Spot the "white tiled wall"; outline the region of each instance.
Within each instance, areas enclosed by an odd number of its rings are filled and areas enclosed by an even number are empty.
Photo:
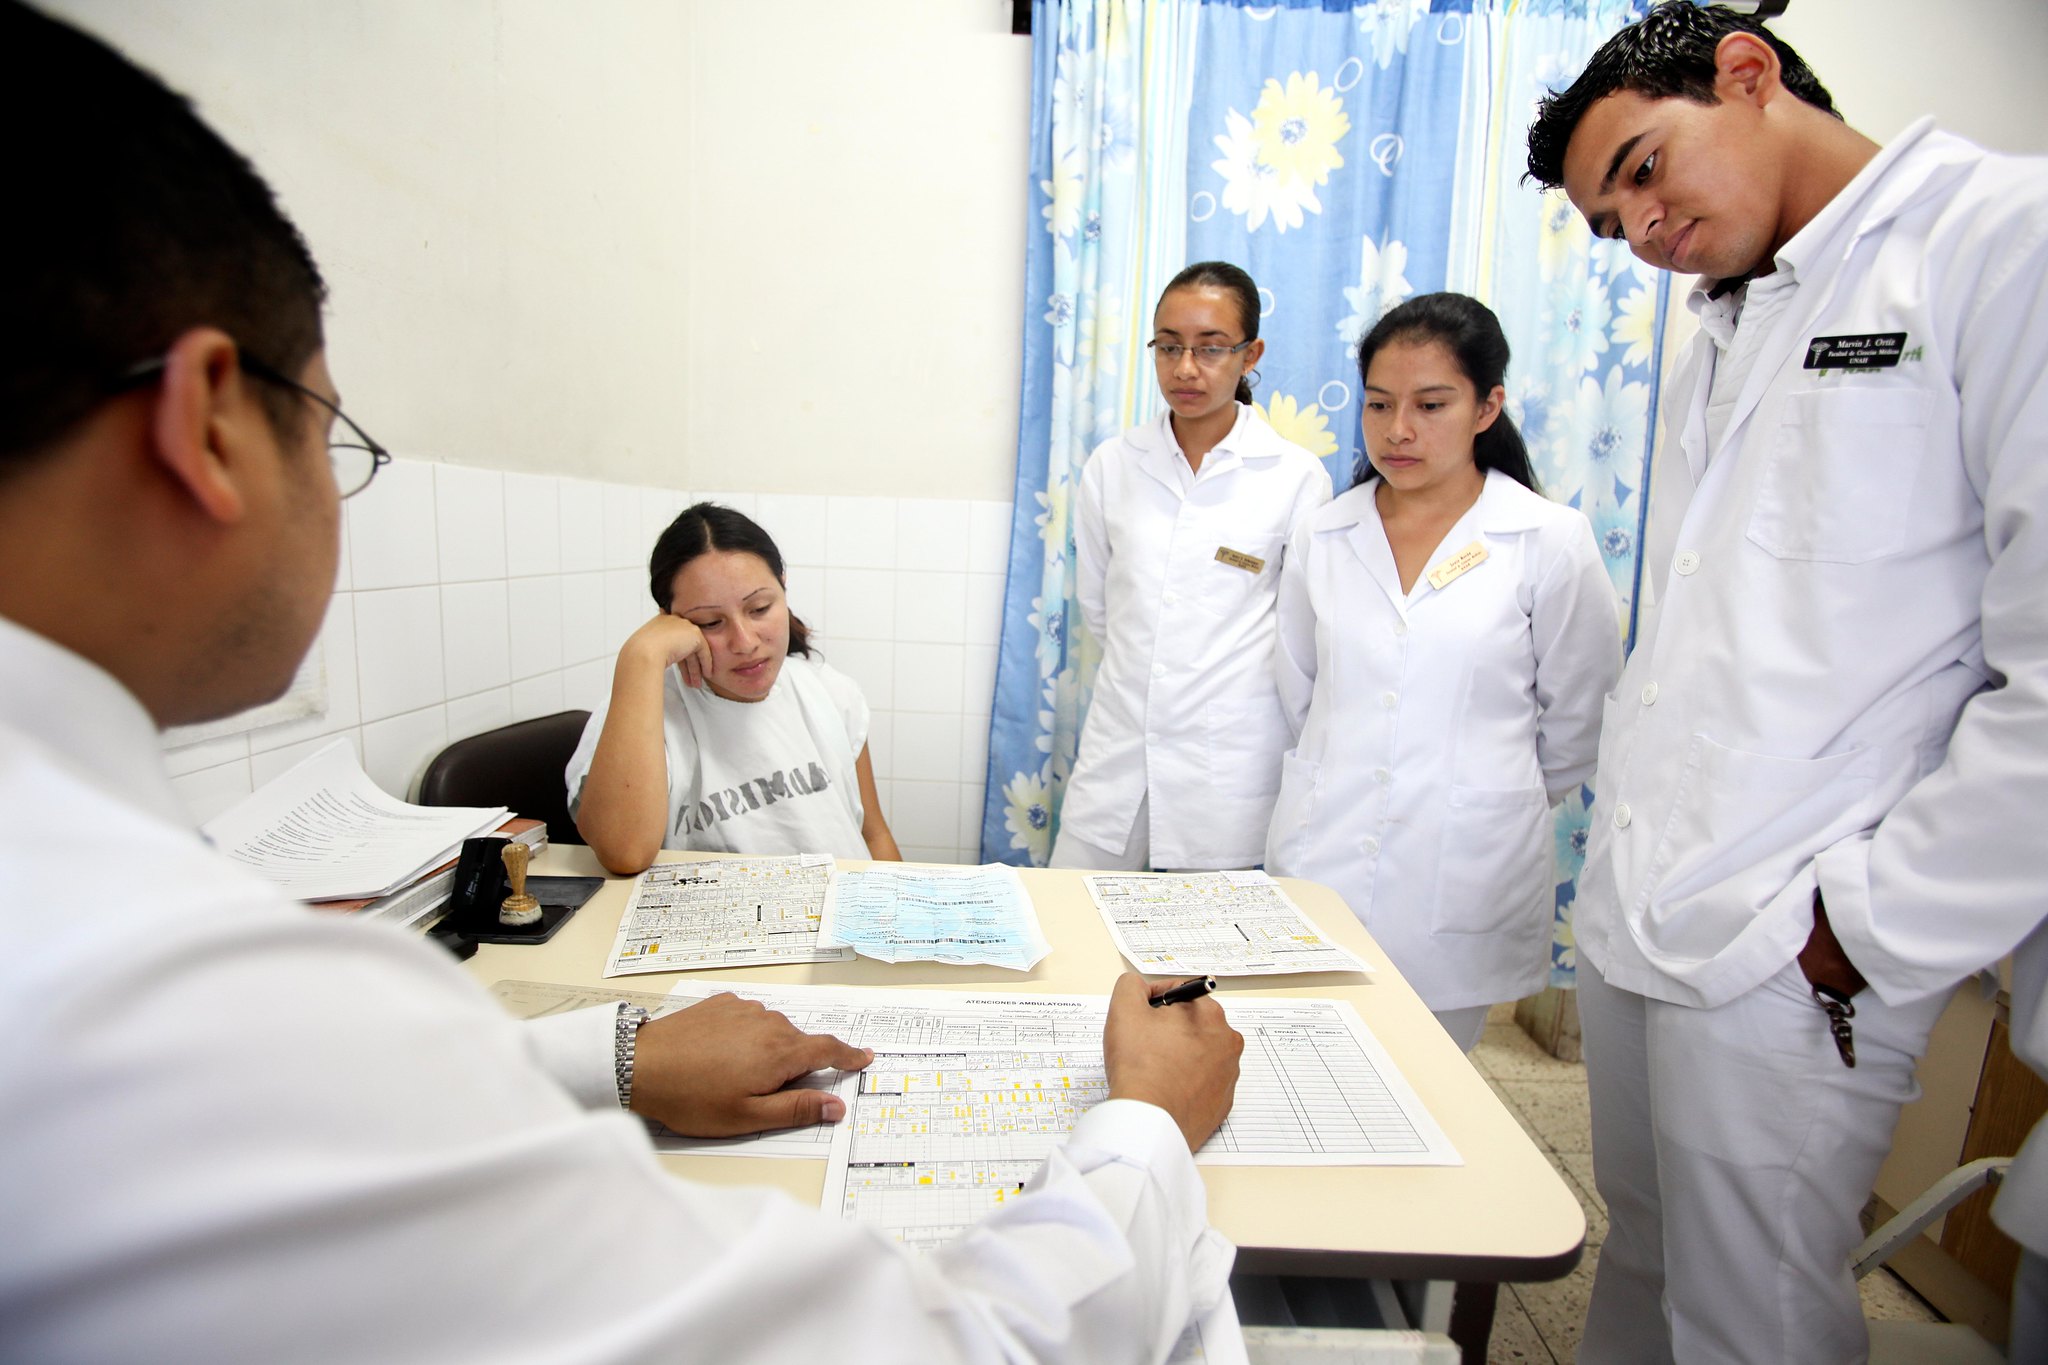
[[[353,744],[372,778],[393,794],[407,795],[427,761],[448,742],[516,720],[598,704],[608,692],[614,650],[653,611],[643,567],[656,535],[693,497],[687,493],[400,460],[347,505],[338,587],[323,632],[328,688],[327,714],[169,751],[174,780],[196,819],[205,820],[336,734]],[[712,494],[763,523],[786,557],[790,601],[825,658],[860,682],[874,714],[870,746],[885,811],[907,859],[976,862],[1010,515],[1008,503],[773,494]]]

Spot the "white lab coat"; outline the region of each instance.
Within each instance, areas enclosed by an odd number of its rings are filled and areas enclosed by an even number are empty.
[[[1716,1006],[1774,976],[1808,938],[1815,885],[1848,955],[1882,998],[1895,1004],[1936,992],[2012,950],[2043,915],[2048,876],[2038,812],[2048,808],[2048,296],[2048,162],[1993,155],[1920,122],[1893,142],[1779,253],[1779,268],[1750,291],[1797,288],[1746,340],[1761,348],[1713,449],[1705,436],[1715,329],[1728,333],[1727,304],[1693,294],[1704,328],[1667,389],[1673,439],[1653,476],[1640,637],[1603,727],[1592,843],[1576,911],[1577,947],[1613,985],[1671,1003]],[[1903,358],[1885,369],[1808,368],[1821,339],[1904,332]]]
[[[1486,547],[1486,560],[1435,588],[1426,569],[1405,595],[1374,499],[1376,480],[1352,489],[1306,519],[1289,544],[1279,592],[1277,676],[1295,745],[1288,751],[1265,858],[1269,872],[1317,880],[1336,889],[1431,1010],[1451,1010],[1518,998],[1540,988],[1547,974],[1555,889],[1552,805],[1592,775],[1602,699],[1621,669],[1617,600],[1586,517],[1491,471],[1480,496],[1434,551],[1432,569],[1475,542]]]
[[[207,846],[182,818],[149,717],[113,677],[2,618],[0,625],[0,1139],[0,1357],[12,1361],[818,1362],[1162,1361],[1190,1315],[1226,1295],[1231,1247],[1206,1226],[1203,1186],[1179,1129],[1163,1110],[1129,1099],[1092,1107],[1021,1195],[944,1248],[924,1256],[776,1192],[692,1184],[661,1168],[641,1123],[616,1105],[608,1009],[565,1015],[587,1046],[556,1051],[587,1082],[551,1069],[543,1031],[513,1022],[447,954],[413,934],[301,907]]]
[[[1103,658],[1060,816],[1063,829],[1101,849],[1123,850],[1145,801],[1152,866],[1183,868],[1246,868],[1260,862],[1288,735],[1273,675],[1274,601],[1287,538],[1302,516],[1330,499],[1330,477],[1313,455],[1278,436],[1252,406],[1240,405],[1237,423],[1192,474],[1171,432],[1170,413],[1098,446],[1084,469],[1074,513],[1079,601],[1087,627],[1103,645]],[[1254,570],[1217,560],[1219,549],[1263,562]]]

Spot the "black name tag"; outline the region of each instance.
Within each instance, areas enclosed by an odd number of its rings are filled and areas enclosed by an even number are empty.
[[[1895,332],[1812,338],[1807,344],[1803,367],[1808,370],[1841,368],[1846,369],[1887,368],[1898,365],[1904,352],[1907,334]]]

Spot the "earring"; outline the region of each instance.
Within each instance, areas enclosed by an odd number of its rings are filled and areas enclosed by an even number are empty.
[[[1254,368],[1246,372],[1244,376],[1245,381],[1249,386],[1256,387],[1261,381],[1261,373]]]

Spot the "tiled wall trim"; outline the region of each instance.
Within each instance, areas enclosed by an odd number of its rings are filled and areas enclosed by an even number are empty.
[[[426,762],[450,741],[514,721],[599,702],[608,693],[615,650],[654,610],[644,580],[644,561],[656,535],[694,496],[681,492],[405,460],[387,467],[369,489],[347,503],[337,589],[322,632],[329,701],[326,714],[166,751],[174,781],[194,818],[203,821],[336,735],[353,744],[371,777],[388,792],[408,796]],[[1000,502],[719,493],[703,495],[753,515],[775,538],[787,561],[791,607],[808,623],[825,658],[860,682],[874,714],[870,745],[885,810],[906,858],[943,862],[976,861],[1011,507]]]

